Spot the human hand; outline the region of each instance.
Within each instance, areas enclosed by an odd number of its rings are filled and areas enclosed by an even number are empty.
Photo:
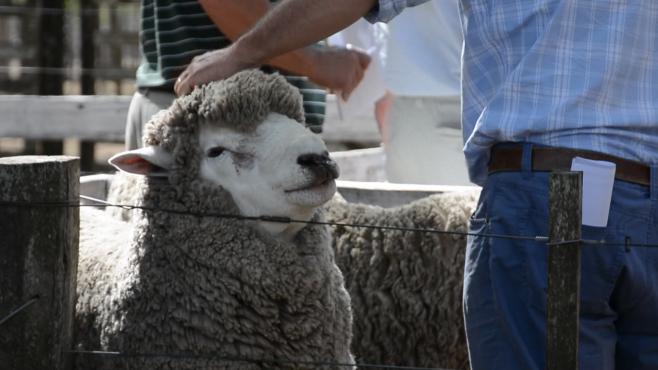
[[[192,91],[195,87],[209,82],[226,78],[242,70],[254,67],[258,64],[245,61],[238,57],[236,50],[232,45],[228,47],[204,53],[193,58],[191,62],[179,76],[174,86],[174,90],[177,96],[185,95]]]
[[[316,83],[340,94],[343,99],[347,100],[352,92],[362,79],[371,59],[366,53],[355,49],[335,48],[322,48],[317,50],[314,66],[308,77]]]

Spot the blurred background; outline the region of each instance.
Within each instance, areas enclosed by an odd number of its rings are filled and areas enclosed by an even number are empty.
[[[139,42],[140,0],[0,0],[0,156],[28,154],[64,154],[81,156],[82,171],[108,171],[106,159],[123,148],[123,131],[126,111],[135,88],[134,83],[135,73],[140,61]],[[334,151],[380,146],[380,139],[372,112],[349,122],[328,123],[333,120],[339,121],[335,100],[327,108],[327,132],[322,135]]]
[[[140,60],[138,45],[139,15],[139,0],[0,0],[0,94],[108,94],[132,94],[135,70]]]
[[[135,90],[135,72],[140,62],[139,42],[140,0],[0,0],[0,156],[37,154],[42,155],[62,154],[80,156],[82,172],[105,172],[110,170],[106,159],[123,148],[125,121],[130,99]],[[367,104],[357,101],[350,102],[362,110],[348,115],[349,107],[330,94],[327,99],[323,138],[343,169],[341,179],[361,181],[387,181],[401,183],[457,185],[469,185],[461,148],[459,81],[459,54],[462,40],[456,0],[436,0],[408,10],[388,25],[373,26],[362,20],[344,31],[341,37],[350,44],[350,32],[369,36],[382,34],[386,36],[379,73],[388,93],[377,104],[385,109],[377,112],[371,101]]]
[[[128,95],[134,93],[134,75],[140,60],[138,44],[139,16],[139,0],[0,0],[0,94],[45,95]],[[0,155],[27,154],[62,154],[78,155],[85,151],[87,162],[83,166],[86,170],[103,169],[104,158],[122,146],[119,142],[107,147],[97,147],[91,142],[85,142],[73,138],[60,140],[33,140],[18,138],[0,137]],[[5,117],[12,114],[4,111]]]

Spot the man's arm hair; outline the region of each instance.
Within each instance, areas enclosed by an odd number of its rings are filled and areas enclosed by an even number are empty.
[[[234,41],[247,31],[270,10],[271,6],[269,0],[199,0],[200,4],[208,16],[224,35],[228,37],[231,41]]]
[[[263,64],[275,57],[317,42],[347,27],[366,14],[376,4],[376,0],[285,0],[275,6],[251,29],[236,41],[235,48],[237,53],[243,58],[257,64]]]
[[[222,33],[232,41],[236,40],[256,24],[271,8],[269,0],[199,0],[199,1],[205,12]],[[301,75],[310,75],[315,56],[313,50],[307,47],[293,51],[266,61],[265,63],[290,72]]]
[[[288,0],[274,6],[260,21],[228,47],[204,53],[193,58],[191,62],[179,76],[174,87],[178,95],[187,94],[197,86],[212,81],[226,78],[244,69],[256,67],[263,64],[270,64],[297,74],[306,76],[316,83],[339,93],[346,100],[361,80],[370,61],[370,57],[366,54],[355,50],[307,47],[346,27],[368,12],[377,0]],[[201,0],[211,17],[217,19],[219,28],[229,36],[237,37],[253,19],[245,16],[240,23],[236,16],[231,25],[221,26],[222,21],[215,15],[213,4],[217,11],[222,3],[232,3],[228,0]],[[232,5],[239,6],[239,0],[235,0]]]
[[[248,31],[273,9],[279,6],[272,7],[269,0],[198,0],[205,12],[222,33],[232,41],[236,40]],[[283,54],[273,54],[276,56],[265,59],[262,64],[267,64],[296,74],[310,76],[319,54],[311,47],[302,47],[308,44],[300,44],[299,46],[288,51]],[[278,36],[275,32],[273,44],[281,42],[284,36]]]

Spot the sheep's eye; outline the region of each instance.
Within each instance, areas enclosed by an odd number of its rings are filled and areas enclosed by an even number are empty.
[[[215,158],[221,155],[225,150],[225,148],[219,147],[212,147],[214,148],[210,148],[207,152],[207,157],[211,158]]]

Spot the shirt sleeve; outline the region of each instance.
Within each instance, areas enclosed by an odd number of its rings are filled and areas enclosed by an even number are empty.
[[[414,7],[430,0],[378,0],[378,4],[373,7],[368,14],[365,15],[365,19],[372,23],[379,22],[388,22],[403,11],[407,7]]]

